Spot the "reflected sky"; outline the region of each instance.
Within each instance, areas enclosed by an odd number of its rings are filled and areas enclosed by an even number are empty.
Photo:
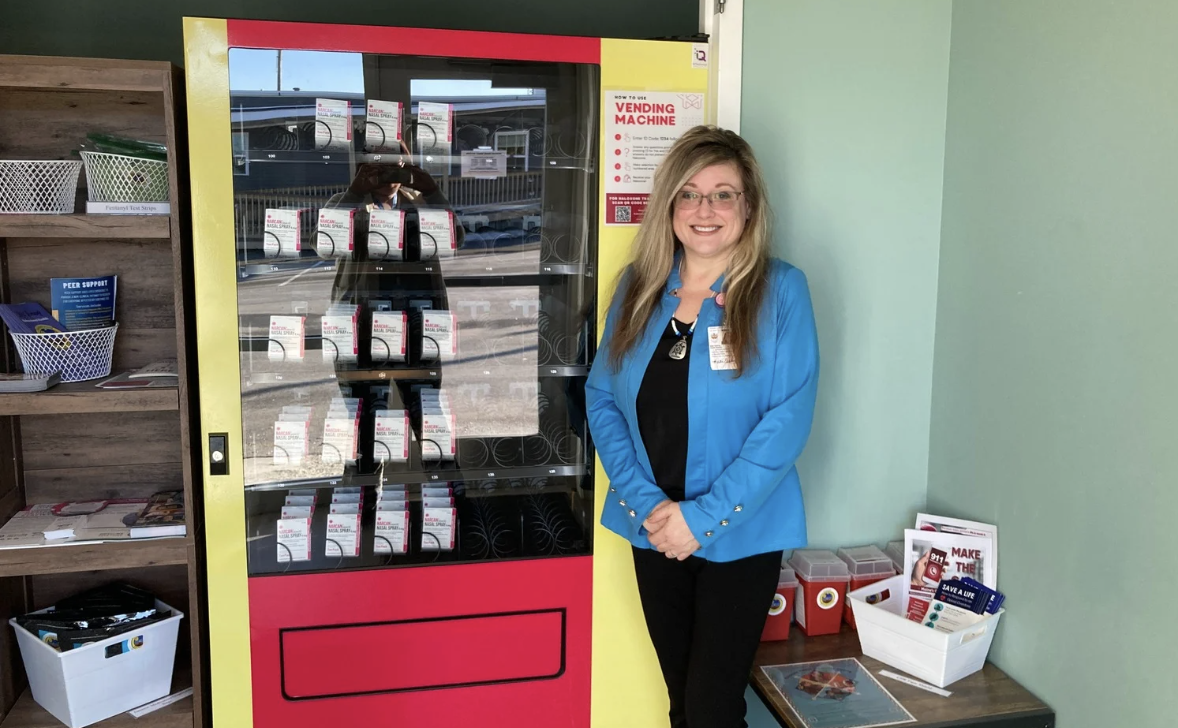
[[[289,91],[312,92],[323,91],[364,94],[363,55],[359,53],[235,48],[230,50],[230,89],[234,92],[263,91]],[[527,88],[494,88],[490,80],[465,79],[457,80],[414,79],[411,83],[411,92],[414,97],[523,96],[535,94],[535,90]]]

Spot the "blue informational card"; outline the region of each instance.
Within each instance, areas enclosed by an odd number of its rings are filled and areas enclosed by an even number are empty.
[[[830,661],[767,666],[761,668],[785,700],[804,728],[875,728],[916,722],[914,718],[868,671],[857,659],[849,658]]]
[[[92,278],[50,278],[52,315],[69,331],[103,328],[113,326],[115,319],[115,305],[117,286],[117,277],[112,275]]]

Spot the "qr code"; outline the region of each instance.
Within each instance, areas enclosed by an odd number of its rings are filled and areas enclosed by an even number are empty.
[[[615,223],[631,223],[631,206],[617,206],[615,209]]]

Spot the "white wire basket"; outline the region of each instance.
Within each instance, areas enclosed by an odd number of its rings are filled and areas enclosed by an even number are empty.
[[[88,184],[88,199],[93,202],[165,202],[169,200],[168,167],[166,162],[116,154],[82,151],[81,155],[85,165]]]
[[[25,160],[0,160],[0,213],[41,214],[68,214],[74,211],[77,185],[82,163],[68,160],[41,161]]]
[[[112,356],[118,324],[110,327],[57,333],[11,333],[22,362],[24,373],[45,375],[60,371],[62,381],[71,382],[90,380],[108,376],[112,367]]]

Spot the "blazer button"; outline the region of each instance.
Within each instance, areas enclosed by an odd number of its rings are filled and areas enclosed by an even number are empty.
[[[620,499],[619,502],[620,505],[625,506],[627,505],[626,501],[624,499]]]
[[[705,536],[708,537],[712,537],[713,535],[713,531],[709,531],[711,530],[705,532]]]
[[[611,486],[609,489],[610,492],[617,493],[616,488],[615,488]]]
[[[631,517],[636,517],[636,511],[632,509],[631,508],[628,512]]]
[[[722,520],[720,523],[721,526],[727,526],[729,523],[729,521],[727,520]]]
[[[736,512],[740,512],[743,510],[743,506],[738,504],[739,505],[736,505],[734,509]]]

